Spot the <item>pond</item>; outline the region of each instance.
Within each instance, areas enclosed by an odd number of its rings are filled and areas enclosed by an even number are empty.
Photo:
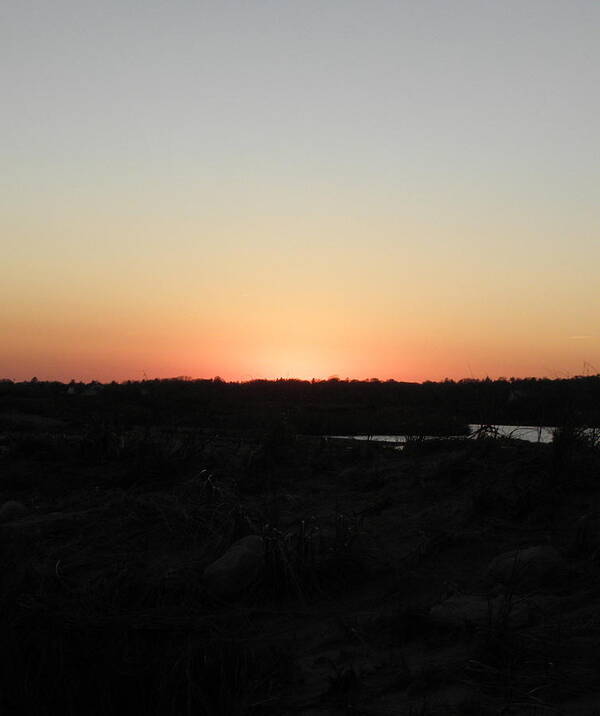
[[[494,425],[489,427],[490,433],[501,437],[509,437],[536,443],[548,443],[552,442],[553,431],[557,428],[545,426]],[[371,440],[371,441],[392,443],[401,445],[405,443],[410,436],[397,434],[389,434],[387,435],[335,435],[330,437],[338,439]],[[477,424],[469,424],[470,435],[473,435],[484,426]],[[424,436],[424,439],[436,439],[444,436]],[[458,439],[469,437],[467,436],[445,436]]]

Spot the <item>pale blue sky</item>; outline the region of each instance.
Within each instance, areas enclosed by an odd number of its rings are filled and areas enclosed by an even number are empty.
[[[512,187],[539,195],[543,181],[545,192],[575,202],[594,199],[592,181],[598,177],[599,62],[600,4],[594,1],[520,0],[516,1],[322,2],[166,2],[4,1],[0,17],[3,91],[2,134],[7,156],[31,179],[97,183],[101,179],[116,187],[143,174],[156,180],[221,178],[240,183],[249,178],[301,181],[320,174],[326,179],[389,186],[455,187],[468,193],[490,180],[509,195]]]

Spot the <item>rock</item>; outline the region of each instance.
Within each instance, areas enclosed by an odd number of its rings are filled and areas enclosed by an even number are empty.
[[[435,626],[451,630],[474,629],[490,629],[497,628],[501,624],[514,628],[520,628],[534,623],[540,615],[552,610],[555,605],[551,597],[538,596],[533,598],[525,597],[516,597],[510,598],[500,595],[490,598],[480,595],[455,595],[431,608],[429,615],[431,623]]]
[[[571,547],[571,552],[576,555],[581,554],[596,557],[600,551],[600,514],[596,512],[584,515],[576,522]]]
[[[255,534],[236,541],[225,554],[206,568],[204,572],[204,582],[209,592],[220,598],[230,598],[239,594],[249,587],[257,578],[264,566],[265,558],[265,548],[263,539]]]
[[[24,516],[27,512],[26,507],[21,503],[17,501],[6,501],[0,509],[0,523],[10,522],[18,519]]]
[[[15,534],[26,534],[35,538],[62,535],[68,535],[74,532],[80,532],[83,522],[92,510],[85,510],[78,512],[67,513],[59,512],[55,512],[44,514],[25,514],[5,527]]]
[[[473,627],[483,627],[491,620],[494,608],[493,602],[489,601],[483,597],[476,595],[458,595],[448,598],[443,602],[432,607],[430,611],[430,622],[436,626],[451,629],[457,629]]]
[[[568,567],[559,553],[550,545],[539,545],[523,549],[506,552],[496,557],[489,566],[486,573],[486,581],[490,584],[502,584],[507,585],[519,592],[534,590],[538,588],[555,586],[560,584],[568,575]]]

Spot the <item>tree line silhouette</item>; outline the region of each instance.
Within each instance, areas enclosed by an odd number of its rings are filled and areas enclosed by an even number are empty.
[[[33,380],[24,382],[0,381],[0,421],[10,413],[58,416],[75,424],[89,421],[90,417],[127,426],[143,424],[184,426],[221,431],[252,430],[267,428],[279,421],[287,423],[299,434],[391,434],[464,434],[469,423],[500,424],[561,425],[566,423],[600,426],[600,375],[559,379],[533,378],[444,380],[419,383],[372,379],[363,381],[334,378],[310,381],[291,379],[226,382],[220,378],[206,379],[177,378],[105,383],[68,383]]]

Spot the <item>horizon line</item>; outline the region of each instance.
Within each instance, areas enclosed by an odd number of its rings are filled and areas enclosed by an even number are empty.
[[[591,374],[576,374],[564,376],[532,375],[520,377],[516,376],[489,376],[482,377],[466,376],[462,378],[455,378],[447,377],[436,379],[413,380],[394,378],[380,378],[376,377],[362,378],[341,377],[336,375],[308,378],[284,376],[274,377],[260,377],[245,379],[225,379],[218,375],[207,377],[194,377],[186,375],[179,375],[149,378],[148,377],[105,380],[90,379],[86,380],[73,378],[69,379],[38,378],[34,376],[29,379],[14,379],[7,376],[0,378],[0,383],[21,384],[56,383],[67,386],[72,384],[99,385],[105,386],[114,384],[123,385],[130,383],[144,383],[173,381],[184,382],[209,382],[233,385],[238,385],[262,382],[270,383],[285,382],[299,382],[312,384],[321,383],[393,383],[419,385],[430,383],[508,382],[539,380],[548,380],[552,381],[571,380],[586,378],[600,378],[600,372]]]

